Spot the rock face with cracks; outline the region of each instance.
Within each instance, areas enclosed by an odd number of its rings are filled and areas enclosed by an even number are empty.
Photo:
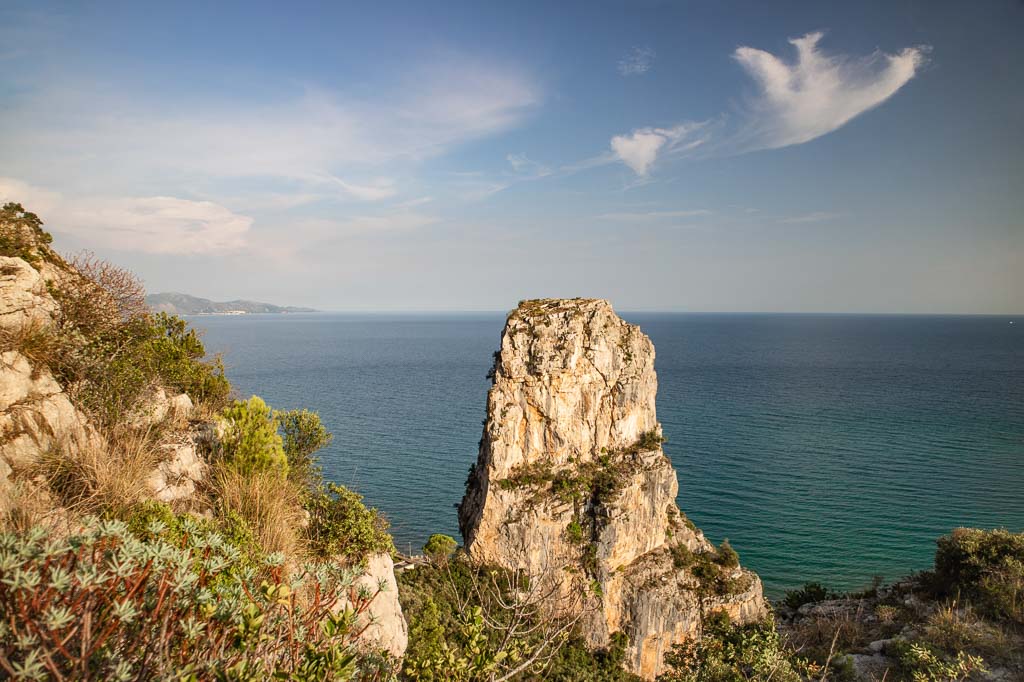
[[[655,404],[657,387],[653,344],[641,330],[617,317],[608,301],[589,299],[523,301],[509,316],[495,360],[483,438],[458,514],[467,552],[474,560],[557,580],[571,590],[569,576],[583,573],[595,590],[597,605],[588,607],[583,630],[593,647],[608,646],[612,634],[620,632],[629,637],[628,665],[633,672],[651,679],[663,670],[663,657],[673,644],[699,635],[702,618],[713,611],[726,610],[736,622],[759,620],[766,612],[759,578],[718,552],[675,506],[678,487],[675,471],[664,453]]]

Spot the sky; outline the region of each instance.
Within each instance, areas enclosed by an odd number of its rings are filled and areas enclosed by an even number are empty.
[[[608,297],[619,310],[1020,314],[1024,309],[1024,5],[1020,0],[831,2],[693,1],[266,3],[8,2],[0,8],[0,197],[38,213],[65,254],[88,250],[137,272],[151,292],[178,291],[218,300],[241,298],[343,311],[507,310],[526,297]]]

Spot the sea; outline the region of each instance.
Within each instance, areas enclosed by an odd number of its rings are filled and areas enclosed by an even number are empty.
[[[716,543],[727,537],[745,564],[760,574],[772,598],[812,580],[839,591],[863,588],[877,575],[889,581],[931,566],[936,538],[959,526],[1024,530],[1024,319],[998,316],[928,316],[801,314],[619,313],[649,335],[656,346],[657,408],[680,485],[678,505]],[[234,387],[243,398],[256,393],[279,409],[306,408],[317,411],[335,438],[321,454],[325,477],[357,490],[389,519],[399,551],[416,553],[432,532],[459,536],[455,509],[481,437],[492,354],[499,346],[505,313],[359,314],[307,314],[192,317],[190,323],[202,330],[208,351],[222,354]]]

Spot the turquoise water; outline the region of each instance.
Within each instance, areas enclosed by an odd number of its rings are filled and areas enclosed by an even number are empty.
[[[728,536],[745,563],[760,573],[771,595],[813,579],[838,588],[859,588],[877,574],[892,578],[930,566],[936,537],[959,525],[1024,529],[1024,322],[1002,317],[695,314],[626,314],[622,317],[641,326],[657,345],[658,411],[680,482],[679,506],[716,542]],[[336,438],[323,457],[327,477],[357,489],[389,517],[400,549],[417,549],[431,532],[458,535],[455,510],[469,465],[475,460],[489,383],[485,378],[505,320],[503,314],[401,315],[312,314],[279,316],[199,317],[191,321],[206,331],[207,348],[224,353],[231,380],[241,394],[259,393],[276,407],[316,409]]]

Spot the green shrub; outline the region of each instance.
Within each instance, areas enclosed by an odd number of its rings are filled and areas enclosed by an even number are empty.
[[[982,673],[986,671],[983,659],[960,650],[954,654],[948,654],[926,643],[897,640],[894,644],[899,665],[906,676],[914,682],[956,682],[969,679],[976,673]]]
[[[666,672],[658,676],[658,682],[732,682],[743,680],[754,682],[800,682],[801,678],[790,661],[788,652],[781,646],[779,635],[772,621],[740,626],[731,624],[726,613],[714,613],[705,619],[703,637],[674,646],[665,656]]]
[[[278,432],[278,423],[274,413],[260,397],[252,396],[248,401],[237,401],[222,411],[223,431],[219,436],[217,445],[218,455],[229,468],[244,474],[263,472],[277,472],[283,475],[288,474],[288,461],[284,451],[282,439]]]
[[[625,671],[628,637],[622,633],[614,633],[608,647],[595,650],[590,648],[584,639],[579,636],[573,637],[562,647],[545,672],[545,679],[557,680],[561,682],[640,682],[644,679]]]
[[[1012,533],[1006,530],[986,530],[960,528],[938,539],[935,559],[934,586],[941,594],[961,594],[972,599],[981,611],[997,619],[1006,619],[1024,625],[1024,533]]]
[[[458,545],[455,539],[447,535],[441,534],[432,534],[423,547],[424,554],[429,558],[435,561],[446,561],[455,551]]]
[[[283,438],[283,449],[289,463],[289,478],[305,488],[314,488],[320,481],[322,477],[313,454],[331,443],[332,436],[323,425],[317,412],[304,410],[278,411],[276,415]]]
[[[43,223],[36,214],[27,211],[18,203],[8,202],[0,210],[0,255],[21,258],[32,264],[37,263],[40,259],[39,244],[47,245],[52,242],[52,236],[41,228]]]
[[[739,555],[731,546],[728,539],[724,539],[718,548],[715,560],[720,565],[727,568],[737,568],[740,564]]]
[[[230,392],[230,386],[224,374],[224,367],[219,357],[204,363],[206,352],[196,330],[189,328],[186,321],[178,317],[164,313],[158,313],[150,319],[143,352],[149,361],[149,369],[165,387],[187,393],[196,402],[207,403],[215,407],[224,403]]]
[[[803,587],[796,590],[791,590],[786,592],[783,602],[787,607],[794,609],[798,609],[805,604],[822,601],[829,599],[836,598],[835,594],[819,583],[815,582],[808,582]]]
[[[369,621],[368,607],[377,593],[356,587],[358,572],[327,564],[308,564],[286,579],[279,556],[270,557],[257,567],[233,570],[239,559],[238,551],[222,537],[185,518],[173,543],[164,539],[162,521],[154,517],[147,526],[148,540],[134,536],[122,522],[88,521],[81,532],[65,537],[53,536],[40,527],[20,536],[0,534],[0,612],[7,614],[0,629],[0,667],[7,676],[23,679],[123,680],[142,679],[241,680],[288,679],[293,680],[362,679],[363,659],[355,639]],[[336,611],[337,603],[347,603],[349,607]]]
[[[578,545],[583,543],[585,538],[583,528],[579,521],[574,520],[569,523],[566,529],[566,539],[572,544]]]
[[[318,557],[327,559],[342,557],[358,562],[373,553],[394,553],[393,541],[387,531],[388,523],[376,509],[366,507],[362,501],[362,496],[340,485],[328,484],[309,495],[305,503],[310,516],[307,530],[307,541],[311,551]]]

